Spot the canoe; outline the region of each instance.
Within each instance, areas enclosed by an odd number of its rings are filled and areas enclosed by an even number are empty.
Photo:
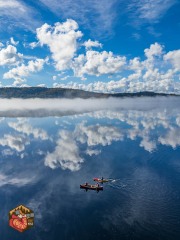
[[[100,178],[93,178],[94,181],[101,183],[109,182],[109,180],[107,179],[103,179],[103,180]]]
[[[80,188],[88,190],[95,190],[100,191],[98,190],[103,190],[103,186],[94,185],[86,184],[88,185],[84,184],[82,184],[81,183]]]

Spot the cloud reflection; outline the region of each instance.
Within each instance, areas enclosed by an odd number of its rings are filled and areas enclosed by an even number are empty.
[[[81,165],[84,161],[83,157],[80,154],[80,145],[85,144],[87,149],[83,153],[90,155],[94,154],[96,155],[101,152],[97,150],[90,149],[87,147],[96,147],[100,145],[104,146],[109,145],[114,141],[121,140],[122,136],[118,129],[119,128],[108,126],[101,126],[97,124],[93,125],[86,126],[84,121],[75,127],[74,131],[63,130],[59,132],[59,137],[56,143],[55,149],[52,153],[48,153],[45,159],[45,165],[53,169],[59,166],[63,169],[68,169],[72,171],[76,171],[79,170]]]
[[[11,185],[19,187],[21,187],[28,184],[32,181],[32,178],[24,177],[20,176],[16,177],[11,176],[2,174],[1,172],[0,175],[0,187],[7,185]]]
[[[149,153],[156,151],[160,145],[168,146],[174,149],[180,146],[180,125],[179,98],[171,98],[157,98],[123,99],[100,99],[82,100],[78,99],[72,100],[53,100],[49,99],[43,100],[15,100],[8,100],[3,106],[0,111],[1,116],[15,116],[19,114],[28,117],[30,113],[34,117],[55,115],[60,118],[43,118],[33,121],[32,118],[1,118],[0,128],[4,129],[3,124],[7,126],[6,130],[3,130],[0,136],[0,141],[2,156],[10,156],[15,151],[23,156],[27,155],[26,147],[33,147],[33,141],[42,142],[38,149],[34,152],[38,156],[44,157],[44,162],[45,166],[55,169],[59,167],[64,170],[78,171],[86,160],[87,156],[96,156],[101,155],[106,146],[111,145],[115,142],[121,142],[126,140],[138,142],[139,146]],[[58,116],[72,114],[63,118]],[[49,124],[42,124],[47,121]],[[47,144],[43,144],[46,140]],[[54,129],[53,134],[51,129]]]
[[[12,149],[18,151],[16,152],[21,152],[25,150],[25,146],[31,143],[29,141],[25,136],[21,135],[16,135],[18,134],[13,135],[9,134],[5,134],[3,138],[0,139],[0,145],[2,146],[6,146]]]

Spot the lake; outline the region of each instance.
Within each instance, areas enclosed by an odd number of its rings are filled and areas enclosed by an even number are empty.
[[[176,97],[156,98],[89,100],[42,100],[38,99],[26,100],[0,100],[0,167],[0,238],[4,240],[33,240],[67,240],[100,240],[127,240],[173,240],[180,239],[180,106],[180,98]],[[26,206],[33,210],[35,215],[35,227],[21,233],[8,226],[8,214],[10,210],[21,204]],[[93,183],[93,177],[99,177],[110,178],[109,182],[103,184],[103,191],[86,191],[80,188],[80,183]]]

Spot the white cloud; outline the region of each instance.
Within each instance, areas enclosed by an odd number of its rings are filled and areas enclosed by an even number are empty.
[[[179,50],[168,52],[170,53],[165,53],[164,46],[158,43],[151,44],[150,47],[144,50],[145,60],[141,60],[138,56],[128,61],[125,56],[115,55],[111,52],[103,51],[95,51],[90,48],[95,47],[102,47],[102,45],[97,41],[88,40],[79,46],[85,45],[85,53],[77,55],[77,41],[83,35],[78,29],[78,24],[69,18],[65,23],[56,23],[53,27],[45,23],[41,28],[37,29],[37,37],[41,45],[47,45],[50,49],[57,70],[61,71],[64,70],[73,70],[75,77],[79,77],[83,80],[87,80],[87,76],[94,76],[98,77],[102,75],[112,76],[120,72],[127,77],[122,77],[118,81],[100,82],[100,81],[91,83],[86,85],[84,84],[79,84],[71,82],[67,84],[62,84],[54,83],[53,86],[58,87],[76,88],[90,91],[107,92],[135,92],[144,91],[167,92],[165,93],[173,92],[180,93],[179,84],[176,80],[178,77],[177,73],[179,64]],[[61,80],[67,80],[69,75],[62,77]],[[175,69],[169,66],[167,62],[169,60]],[[54,81],[57,77],[53,77]]]
[[[61,81],[64,81],[73,76],[67,75],[65,76],[60,78]]]
[[[46,87],[46,84],[38,84],[37,87]]]
[[[60,71],[69,69],[73,69],[75,77],[80,77],[84,80],[86,79],[84,76],[85,74],[99,76],[105,74],[113,74],[120,71],[126,62],[126,57],[116,56],[111,52],[103,51],[101,52],[89,50],[93,47],[103,47],[98,41],[93,41],[89,40],[83,43],[87,50],[85,54],[81,54],[76,57],[77,50],[78,48],[77,43],[78,39],[83,35],[78,29],[78,24],[73,20],[69,19],[65,22],[61,23],[56,23],[53,27],[47,24],[44,25],[37,29],[37,37],[41,45],[47,45],[50,49],[51,54],[55,64],[56,69]]]
[[[93,41],[89,39],[88,41],[85,41],[83,45],[87,48],[85,49],[91,49],[93,47],[98,47],[102,48],[102,44],[97,41]]]
[[[134,17],[134,21],[139,24],[143,23],[144,22],[154,23],[158,22],[160,18],[162,18],[165,14],[170,8],[172,6],[177,2],[174,0],[132,0],[129,5],[129,9],[132,14]]]
[[[20,84],[26,80],[24,78],[28,77],[31,73],[35,73],[42,70],[44,65],[46,61],[46,59],[35,59],[37,60],[33,61],[32,60],[27,63],[27,65],[23,64],[21,66],[17,66],[17,67],[10,70],[6,73],[3,76],[4,79],[15,79],[14,85],[16,85]]]
[[[31,46],[29,47],[33,49],[40,45],[40,43],[38,42],[32,42],[28,45]]]
[[[86,74],[89,75],[99,76],[105,74],[112,74],[118,72],[124,68],[125,72],[122,71],[122,74],[126,74],[126,77],[122,77],[118,80],[112,80],[107,82],[103,81],[98,81],[87,84],[79,84],[74,82],[70,82],[66,84],[54,84],[54,87],[63,87],[86,90],[88,91],[107,92],[132,92],[149,91],[171,93],[180,93],[180,83],[175,79],[178,79],[179,62],[180,54],[180,50],[170,51],[172,52],[165,53],[163,46],[157,43],[154,43],[144,50],[145,56],[145,60],[142,60],[138,57],[131,59],[127,62],[125,57],[115,56],[112,53],[92,51],[87,51],[85,56],[83,53],[74,59],[73,68],[75,75],[81,77]],[[171,64],[167,64],[168,60]],[[125,73],[128,69],[128,74]],[[173,66],[172,68],[171,63]]]
[[[58,76],[53,76],[53,81],[56,81],[57,77]]]
[[[108,52],[104,51],[100,52],[90,50],[86,52],[86,55],[82,54],[75,58],[73,64],[73,68],[75,75],[76,76],[83,77],[85,74],[98,76],[106,74],[113,74],[120,71],[125,64],[126,62],[126,57],[114,56],[112,52]]]
[[[0,0],[0,9],[1,25],[0,23],[1,29],[5,29],[6,31],[11,30],[11,31],[15,29],[15,25],[17,27],[22,27],[29,30],[34,31],[37,26],[38,28],[39,23],[38,18],[38,13],[32,8],[21,1],[17,0],[9,0],[3,1],[5,0]]]
[[[170,79],[166,79],[162,80],[157,79],[152,82],[151,80],[143,81],[142,81],[138,79],[135,81],[129,81],[128,79],[124,78],[117,81],[111,80],[113,81],[106,82],[98,81],[93,83],[87,84],[80,84],[72,82],[66,83],[68,84],[57,83],[52,86],[57,87],[75,89],[79,89],[87,91],[101,92],[106,93],[110,93],[129,92],[136,92],[149,91],[167,93],[176,93],[180,94],[180,83],[174,81]]]
[[[150,46],[151,47],[144,50],[145,54],[148,59],[153,60],[154,57],[157,56],[161,56],[162,54],[163,47],[159,44],[157,43],[153,43],[155,44],[151,44]]]
[[[13,37],[11,37],[10,40],[11,44],[16,46],[17,45],[19,44],[19,41],[15,41]]]
[[[22,59],[23,55],[17,52],[17,51],[16,47],[12,46],[13,45],[9,45],[5,48],[2,48],[0,51],[0,66],[9,65],[17,65]]]
[[[154,26],[152,25],[153,26],[148,26],[147,29],[148,33],[152,35],[153,37],[158,38],[162,35],[161,33],[156,31]]]
[[[58,70],[62,70],[69,69],[70,67],[71,61],[75,54],[77,50],[77,41],[82,35],[82,34],[78,29],[78,25],[74,20],[68,19],[66,22],[62,23],[56,23],[53,27],[47,24],[44,24],[44,25],[37,29],[37,37],[41,45],[46,45],[49,47],[52,54],[52,57],[55,62],[57,71]]]
[[[164,54],[164,60],[166,61],[170,61],[173,66],[174,67],[176,71],[180,71],[180,50],[176,50],[168,52],[165,56]]]
[[[115,6],[118,2],[118,0],[110,0],[112,1],[106,0],[92,0],[88,1],[80,0],[75,1],[73,0],[65,0],[67,1],[59,0],[39,0],[44,4],[53,12],[58,16],[65,19],[68,18],[72,18],[79,22],[80,24],[85,26],[86,28],[91,30],[91,34],[95,36],[106,37],[112,36],[113,32],[113,30],[116,20],[117,14],[119,14],[117,7]]]

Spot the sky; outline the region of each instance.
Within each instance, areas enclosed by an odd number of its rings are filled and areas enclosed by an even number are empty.
[[[29,86],[52,87],[62,87],[80,89],[99,92],[129,92],[150,91],[180,94],[180,2],[176,0],[68,0],[65,1],[61,0],[0,0],[0,87],[24,87]]]

